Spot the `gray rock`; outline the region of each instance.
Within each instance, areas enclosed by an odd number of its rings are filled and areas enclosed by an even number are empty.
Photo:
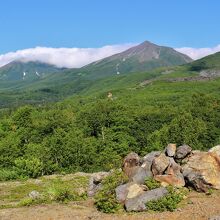
[[[192,149],[190,146],[186,145],[181,145],[183,146],[179,146],[176,151],[175,158],[178,159],[184,159],[187,155],[191,153]]]
[[[125,205],[126,210],[129,211],[142,211],[147,209],[146,206],[146,204],[147,202],[157,200],[167,195],[168,194],[168,190],[166,188],[162,187],[156,189],[144,192],[141,194],[133,198],[126,200]]]
[[[32,199],[39,199],[41,196],[39,192],[34,190],[35,191],[31,191],[28,196]]]
[[[155,157],[159,156],[162,153],[159,151],[154,151],[150,153],[143,157],[143,162],[141,166],[142,167],[144,168],[146,173],[147,173],[147,177],[152,177],[153,175],[151,171],[152,163]]]
[[[154,158],[153,162],[152,163],[152,172],[154,176],[156,175],[160,175],[164,174],[165,170],[166,170],[170,163],[170,159],[169,161],[170,158],[168,157],[163,153],[161,153],[158,157]]]
[[[161,151],[153,151],[149,153],[143,157],[143,162],[148,162],[152,163],[153,159],[161,154]]]
[[[165,150],[167,156],[172,157],[175,155],[176,151],[176,144],[170,144],[172,143],[168,144],[168,145]]]
[[[140,158],[136,153],[132,152],[133,153],[130,153],[124,158],[123,163],[123,167],[122,165],[123,171],[129,178],[132,176],[133,176],[140,164]]]
[[[146,170],[144,168],[140,167],[138,167],[130,178],[130,181],[140,184],[144,184],[145,180],[147,177],[151,177],[152,175],[152,173],[150,172],[146,172]]]
[[[146,190],[143,186],[136,184],[138,183],[131,182],[129,183],[118,186],[115,190],[116,194],[116,198],[119,202],[124,203],[127,198],[131,198],[135,197],[140,194],[145,190]]]
[[[90,177],[89,184],[87,192],[88,196],[94,196],[97,192],[98,191],[101,189],[102,185],[101,183],[103,179],[109,175],[111,173],[107,172],[97,172],[99,173],[95,173]]]

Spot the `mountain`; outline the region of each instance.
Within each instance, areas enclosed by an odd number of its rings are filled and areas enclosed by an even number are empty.
[[[205,57],[195,61],[190,64],[189,63],[189,67],[191,68],[191,70],[199,71],[211,69],[214,70],[220,70],[220,52],[217,52],[217,53],[210,55],[209,55]]]
[[[148,41],[146,41],[138,45],[133,47],[125,51],[109,57],[103,59],[92,63],[80,69],[80,72],[85,74],[92,78],[101,78],[112,75],[126,74],[135,72],[139,72],[148,71],[160,67],[173,66],[185,64],[192,61],[192,59],[186,55],[180,53],[169,47],[159,46]]]
[[[68,96],[81,94],[98,93],[101,91],[104,92],[108,90],[124,88],[143,80],[155,78],[161,75],[169,69],[177,65],[187,64],[188,62],[192,61],[189,57],[178,52],[171,48],[156,45],[146,41],[139,45],[131,48],[125,51],[95,62],[78,69],[60,69],[52,65],[36,62],[27,62],[25,63],[17,61],[8,64],[0,68],[0,105],[5,106],[16,103],[16,105],[22,103],[37,103],[55,101],[63,99]]]
[[[32,80],[41,79],[46,77],[50,74],[53,73],[60,72],[62,69],[55,67],[55,66],[44,63],[38,62],[28,62],[14,61],[0,68],[0,80],[3,81],[9,82],[10,81],[21,81]]]

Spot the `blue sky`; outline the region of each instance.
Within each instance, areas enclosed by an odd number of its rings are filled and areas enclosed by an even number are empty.
[[[0,54],[20,49],[29,48],[37,46],[52,47],[100,47],[106,45],[141,42],[145,40],[149,40],[158,44],[167,45],[174,47],[213,47],[220,43],[220,1],[216,0],[113,0],[6,0],[2,0],[0,8]]]

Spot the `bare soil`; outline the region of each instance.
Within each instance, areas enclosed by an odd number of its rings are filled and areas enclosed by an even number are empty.
[[[201,193],[191,192],[188,197],[175,212],[166,212],[158,213],[154,212],[136,213],[105,214],[98,212],[95,208],[92,200],[89,200],[81,202],[77,202],[66,204],[56,204],[42,205],[26,207],[19,208],[1,209],[0,212],[0,220],[206,220],[213,216],[220,215],[220,191],[216,191],[211,195],[206,195]]]

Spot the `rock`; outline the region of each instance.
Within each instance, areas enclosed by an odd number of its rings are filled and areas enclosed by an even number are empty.
[[[110,174],[109,172],[97,172],[99,173],[94,173],[90,178],[89,182],[89,186],[87,192],[88,196],[94,196],[98,190],[100,190],[102,185],[101,184],[102,180]]]
[[[126,184],[125,184],[118,186],[115,190],[117,202],[118,201],[122,203],[126,200],[128,192],[128,189],[131,184],[134,184],[132,183],[128,183]]]
[[[151,177],[152,175],[151,171],[150,173],[147,173],[145,169],[141,167],[136,167],[138,168],[134,169],[132,174],[129,179],[130,181],[140,184],[144,184],[145,180],[147,177]]]
[[[177,187],[183,187],[185,186],[185,182],[183,176],[178,176],[180,177],[173,175],[157,175],[153,178],[162,184],[160,185],[165,187],[167,186],[170,185]]]
[[[127,198],[130,198],[128,199],[135,197],[140,194],[144,191],[147,190],[146,187],[139,185],[133,182],[132,182],[118,186],[115,190],[116,194],[116,198],[119,202],[124,203]]]
[[[186,145],[181,145],[183,146],[179,146],[176,151],[175,158],[178,159],[183,159],[188,155],[189,155],[192,150],[192,148],[190,146]]]
[[[144,192],[144,187],[141,186],[135,183],[129,186],[131,187],[128,187],[128,190],[127,199],[130,199],[135,197],[139,195]],[[146,191],[146,188],[145,189]]]
[[[124,172],[128,177],[133,176],[135,171],[140,164],[140,158],[137,154],[132,152],[133,153],[128,154],[124,159],[123,164],[123,170]]]
[[[152,175],[153,175],[151,171],[152,163],[155,157],[159,156],[162,153],[159,151],[154,151],[150,153],[143,157],[143,162],[141,166],[142,167],[145,169],[145,173],[146,172],[148,177],[152,177]]]
[[[166,188],[162,187],[156,189],[144,192],[137,196],[133,198],[129,199],[127,199],[125,203],[125,207],[127,211],[142,211],[147,209],[146,207],[146,203],[150,201],[157,200],[163,197],[168,194],[168,190]]]
[[[125,158],[123,164],[123,169],[124,173],[128,176],[129,180],[130,181],[135,182],[139,184],[143,184],[148,174],[147,173],[144,168],[140,167],[140,157],[135,153],[129,153]]]
[[[171,186],[181,187],[185,186],[185,181],[183,176],[181,172],[182,169],[180,165],[177,164],[173,158],[170,158],[170,163],[165,173],[165,175],[158,175],[154,176],[154,179],[160,182],[162,186],[173,185]]]
[[[33,200],[38,199],[41,197],[41,196],[39,192],[34,190],[35,191],[31,191],[28,196],[32,199],[35,199]]]
[[[220,145],[218,145],[214,147],[209,150],[209,152],[217,153],[216,154],[220,157]]]
[[[182,166],[183,174],[187,183],[192,186],[198,191],[201,191],[206,192],[209,188],[220,189],[220,159],[216,154],[211,152],[207,152],[193,151],[193,152],[188,158],[188,159],[187,163]]]
[[[161,153],[158,157],[154,158],[153,162],[152,163],[152,172],[154,176],[157,175],[162,175],[169,165],[170,164],[169,157],[168,157],[163,153]]]
[[[209,220],[220,220],[220,215],[218,215],[216,216],[210,217]]]
[[[167,156],[172,157],[175,155],[176,151],[176,144],[170,144],[172,143],[168,144],[168,145],[165,150],[165,152]]]

